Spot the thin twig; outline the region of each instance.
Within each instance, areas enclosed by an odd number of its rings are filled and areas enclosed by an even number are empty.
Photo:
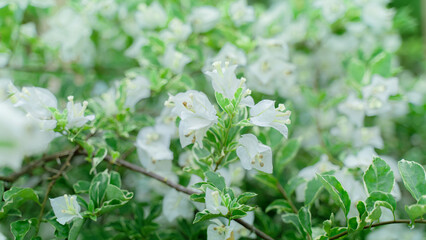
[[[411,220],[406,219],[402,219],[400,220],[386,221],[370,225],[364,227],[363,229],[366,229],[379,226],[393,224],[399,224],[403,223],[407,224],[411,223]],[[348,234],[348,231],[344,231],[346,232],[343,232],[334,236],[330,237],[329,240],[334,240],[344,236]],[[426,220],[421,220],[419,219],[414,221],[415,223],[419,223],[426,224]]]
[[[293,211],[293,212],[297,214],[298,212],[298,211],[291,199],[288,195],[285,190],[278,181],[277,183],[277,187],[279,191],[287,201],[291,207]]]
[[[182,192],[189,195],[194,194],[199,192],[189,188],[185,187],[155,173],[149,171],[143,168],[133,164],[121,159],[113,160],[111,156],[107,155],[106,160],[113,164],[121,166],[133,171],[138,172],[144,175],[155,179],[173,188],[178,191]],[[241,219],[235,219],[236,223],[237,222],[249,230],[252,231],[259,237],[266,240],[273,240],[273,238],[257,228]]]
[[[9,176],[0,176],[0,181],[10,182],[14,182],[15,181],[20,177],[25,174],[28,173],[33,170],[40,165],[41,165],[48,162],[56,160],[56,159],[70,155],[70,153],[74,150],[67,150],[54,154],[50,155],[46,155],[44,156],[40,159],[29,163],[23,167],[22,168],[19,172],[14,173]]]
[[[50,182],[48,186],[42,203],[37,225],[36,231],[38,232],[39,228],[44,212],[45,206],[49,197],[48,196],[57,180],[65,171],[70,165],[70,163],[74,155],[80,147],[79,145],[75,147],[69,152],[69,154],[64,163],[59,170],[57,174],[56,174],[52,177]]]

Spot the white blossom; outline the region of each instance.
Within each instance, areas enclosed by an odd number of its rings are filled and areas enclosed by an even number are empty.
[[[262,100],[254,106],[250,108],[250,122],[258,126],[267,127],[271,127],[277,130],[286,138],[288,137],[288,129],[286,125],[291,123],[290,118],[291,112],[285,109],[284,104],[279,104],[278,108],[275,108],[275,101],[269,100]]]
[[[152,29],[164,27],[167,21],[167,14],[161,5],[156,1],[154,1],[148,6],[144,3],[139,4],[138,6],[138,10],[135,15],[136,20],[139,25],[141,28],[146,29]]]
[[[165,54],[161,57],[160,61],[164,67],[165,67],[169,68],[172,72],[176,74],[180,74],[182,73],[185,66],[187,63],[191,62],[191,58],[184,54],[180,52],[176,51],[175,46],[170,44],[166,47],[166,49]]]
[[[210,102],[205,94],[201,92],[193,90],[190,90],[184,93],[180,93],[175,96],[170,96],[169,100],[165,104],[173,107],[172,113],[181,118],[179,125],[179,134],[181,145],[183,147],[196,142],[201,147],[203,147],[202,139],[203,139],[208,129],[217,122],[216,110]]]
[[[206,209],[209,210],[210,213],[215,214],[220,214],[225,215],[229,212],[228,211],[227,207],[226,207],[221,204],[222,202],[221,196],[219,191],[215,190],[215,191],[207,187],[205,193],[205,197]]]
[[[378,156],[377,154],[372,147],[368,146],[370,147],[365,147],[360,150],[356,155],[349,155],[345,158],[344,162],[345,166],[349,168],[360,167],[364,170],[368,169],[369,164],[370,166],[374,157],[374,156]]]
[[[85,101],[82,103],[74,103],[74,99],[73,95],[68,97],[67,110],[67,123],[66,127],[69,129],[82,127],[83,126],[89,121],[95,120],[95,116],[93,115],[84,116],[85,111],[89,102]]]
[[[365,110],[364,103],[361,99],[357,98],[354,94],[350,94],[348,98],[343,102],[338,105],[338,109],[339,111],[347,116],[348,120],[358,127],[359,127],[363,126],[364,120]]]
[[[240,159],[242,165],[245,169],[250,170],[253,168],[268,173],[272,173],[273,169],[272,156],[272,151],[270,147],[259,142],[255,135],[251,134],[243,134],[239,140],[238,146],[236,151],[237,155]]]
[[[233,239],[233,233],[232,235],[233,229],[231,226],[226,226],[221,222],[217,219],[211,220],[212,224],[209,225],[207,231],[207,240],[228,240]]]
[[[379,128],[375,126],[376,127],[364,127],[359,129],[354,133],[353,138],[354,145],[357,147],[370,146],[381,149],[384,145],[383,140],[381,137]]]
[[[149,97],[151,93],[150,88],[151,83],[148,79],[143,76],[139,75],[138,75],[131,79],[127,79],[125,80],[126,86],[126,100],[124,105],[129,108],[133,109],[136,104],[137,103],[141,100]]]
[[[72,220],[72,219],[77,218],[83,218],[80,214],[80,212],[81,208],[76,199],[76,195],[68,196],[70,195],[65,195],[63,196],[51,199],[50,200],[54,213],[57,218],[57,220],[60,224],[64,225]]]
[[[239,0],[235,2],[233,2],[230,6],[229,11],[229,15],[234,24],[238,27],[244,24],[249,22],[253,22],[255,19],[254,8],[250,6],[247,5],[247,1],[245,0]]]
[[[392,27],[392,23],[393,17],[395,13],[393,9],[388,9],[385,4],[381,4],[375,1],[369,1],[369,2],[363,5],[362,9],[361,18],[364,23],[369,26],[374,30],[379,32],[390,29]]]
[[[55,96],[48,90],[43,88],[35,87],[23,87],[20,92],[15,92],[11,99],[15,106],[15,107],[19,107],[23,109],[28,113],[32,115],[32,116],[41,120],[50,120],[52,117],[52,112],[47,108],[57,108],[57,100]]]
[[[231,221],[230,227],[233,229],[233,233],[234,239],[238,239],[241,237],[256,239],[256,234],[253,232],[244,227],[240,224],[235,221]],[[254,213],[255,212],[247,212],[247,215],[241,218],[241,219],[250,224],[253,225],[255,216]]]
[[[390,107],[388,103],[388,98],[393,95],[397,94],[398,90],[398,78],[392,78],[386,79],[378,75],[374,75],[372,78],[372,81],[370,85],[365,86],[362,90],[364,101],[365,101],[366,113],[367,116],[372,116],[380,114],[390,110]]]
[[[241,79],[237,79],[235,74],[235,70],[237,67],[237,65],[229,65],[229,62],[222,63],[223,62],[213,62],[214,70],[212,71],[208,71],[204,73],[211,79],[214,90],[219,93],[223,94],[223,96],[229,99],[233,99],[236,91],[239,87],[243,87],[245,80]]]
[[[190,23],[191,22],[193,29],[195,33],[201,33],[206,32],[210,30],[219,22],[221,15],[220,11],[216,8],[211,6],[203,6],[194,8],[193,9],[188,19]]]
[[[160,34],[161,38],[167,43],[167,42],[171,42],[173,43],[185,41],[189,36],[192,32],[192,29],[189,23],[184,23],[180,20],[177,18],[173,18],[169,23],[167,29],[163,30]]]
[[[143,36],[138,36],[138,37],[134,39],[132,45],[127,49],[126,50],[124,54],[125,54],[125,56],[132,58],[139,58],[141,55],[141,48],[150,42]]]
[[[178,217],[182,217],[186,219],[189,219],[193,217],[193,212],[194,208],[191,203],[188,196],[184,194],[173,189],[168,191],[166,195],[165,195],[162,203],[163,205],[163,214],[168,221],[170,222],[174,222]]]
[[[170,144],[170,137],[161,127],[156,126],[152,127],[147,127],[143,128],[139,131],[135,145],[136,145],[139,159],[144,167],[151,171],[158,170],[166,171],[170,167],[171,169],[171,161],[173,158],[173,154],[169,148]]]
[[[335,22],[339,18],[343,17],[346,11],[346,7],[344,1],[340,0],[317,0],[314,2],[314,6],[320,8],[322,12],[322,15],[327,22],[331,23]]]

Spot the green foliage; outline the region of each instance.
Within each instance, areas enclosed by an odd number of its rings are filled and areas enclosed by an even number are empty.
[[[398,167],[405,186],[406,188],[418,202],[422,196],[426,194],[426,176],[424,168],[420,164],[410,161],[402,160],[398,162]]]
[[[345,214],[345,218],[348,214],[350,209],[351,201],[348,194],[345,189],[344,190],[340,183],[334,176],[328,175],[317,175],[317,176],[323,184],[325,188],[330,194],[330,195],[335,202],[339,205],[344,212]]]
[[[381,191],[385,193],[390,193],[394,185],[394,177],[393,173],[390,168],[385,161],[380,158],[375,158],[372,165],[368,168],[364,175],[364,180],[367,190],[369,194],[376,191]]]

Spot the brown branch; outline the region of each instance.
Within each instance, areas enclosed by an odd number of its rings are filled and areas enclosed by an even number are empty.
[[[407,224],[411,223],[411,220],[405,219],[400,220],[386,221],[370,225],[366,226],[363,228],[364,230],[369,228],[374,227],[385,225],[394,224],[399,224],[403,223]],[[348,231],[346,231],[329,238],[329,240],[332,240],[337,239],[344,236],[348,234]],[[426,220],[422,220],[418,219],[419,220],[415,220],[415,223],[419,223],[426,224]]]
[[[71,152],[73,152],[73,149],[69,150],[68,150],[57,153],[56,154],[48,155],[43,156],[41,159],[34,161],[31,162],[26,165],[19,171],[14,173],[9,176],[0,176],[0,181],[11,182],[13,182],[23,175],[30,172],[37,167],[45,163],[56,160],[56,159],[70,155]]]
[[[37,225],[36,231],[38,232],[39,228],[43,215],[45,207],[46,204],[49,197],[48,196],[57,180],[63,174],[70,164],[71,161],[73,157],[80,147],[79,145],[70,150],[70,151],[64,163],[58,171],[52,178],[51,176],[51,180],[47,188],[43,201],[41,205],[41,208],[38,220]]]
[[[113,160],[111,156],[107,155],[106,160],[113,164],[124,167],[128,169],[133,171],[138,172],[144,175],[155,179],[173,188],[178,191],[182,192],[189,195],[194,194],[199,192],[189,188],[185,187],[155,173],[149,171],[143,168],[121,159]],[[273,238],[257,228],[241,219],[233,220],[237,222],[249,230],[252,231],[259,237],[266,240],[273,240]]]
[[[291,199],[287,194],[285,190],[278,181],[277,183],[277,187],[279,191],[287,201],[291,207],[293,211],[293,212],[297,214],[298,212],[298,211]]]

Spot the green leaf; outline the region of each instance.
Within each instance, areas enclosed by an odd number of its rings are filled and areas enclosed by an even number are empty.
[[[209,171],[205,173],[205,175],[207,178],[208,182],[210,182],[221,191],[223,191],[225,188],[226,187],[225,180],[219,173],[211,172],[213,171]]]
[[[385,207],[391,210],[393,214],[396,209],[396,201],[393,196],[389,193],[379,192],[372,192],[366,200],[366,206],[368,211],[370,211],[375,207],[375,203],[377,202],[381,202],[380,205],[381,206]]]
[[[245,192],[241,194],[240,194],[237,199],[237,202],[240,204],[244,204],[249,200],[254,197],[258,195],[255,193],[249,192]]]
[[[207,220],[215,218],[221,216],[220,214],[214,214],[210,213],[207,209],[203,210],[202,212],[198,212],[195,217],[193,223],[194,224],[198,222]]]
[[[247,215],[247,213],[246,212],[239,209],[235,209],[231,211],[231,220],[241,218]]]
[[[267,207],[265,211],[268,212],[272,210],[276,210],[278,214],[280,214],[284,212],[288,212],[288,213],[292,212],[292,209],[290,205],[286,200],[282,199],[278,199],[276,200],[275,200]]]
[[[426,214],[426,204],[412,204],[414,205],[406,206],[405,205],[405,209],[410,218],[412,222],[413,225],[415,220],[416,219],[420,217],[421,217]]]
[[[347,71],[350,78],[358,83],[361,83],[366,70],[366,66],[365,65],[361,60],[354,58],[350,60]]]
[[[307,181],[305,179],[297,175],[293,177],[285,184],[284,188],[288,195],[291,195],[299,185]]]
[[[106,148],[100,148],[96,153],[93,159],[92,160],[92,167],[90,171],[90,174],[96,170],[96,168],[102,161],[106,156],[108,152]]]
[[[308,207],[305,206],[301,208],[298,213],[299,220],[302,227],[309,236],[312,236],[312,229],[311,218],[311,214]]]
[[[27,220],[18,220],[20,221],[13,222],[10,227],[11,227],[11,231],[16,240],[19,240],[24,239],[25,236],[28,232],[30,230],[31,226],[30,222]]]
[[[121,188],[121,177],[119,173],[115,171],[111,171],[110,174],[110,184],[117,186],[119,188]]]
[[[4,192],[3,196],[4,202],[0,210],[0,219],[7,215],[9,211],[11,211],[21,206],[25,202],[30,200],[35,202],[40,205],[40,203],[37,195],[34,191],[34,190],[30,188],[26,188],[12,187],[11,189],[5,192]]]
[[[402,160],[398,162],[398,167],[405,186],[406,188],[418,202],[422,196],[426,194],[426,176],[424,168],[419,164],[415,162],[411,161]]]
[[[366,185],[368,193],[376,192],[377,191],[381,191],[386,193],[390,193],[393,187],[394,183],[394,175],[391,169],[387,163],[382,159],[377,157],[373,161],[367,170],[364,175],[364,181]]]
[[[105,195],[106,190],[108,186],[109,180],[109,176],[107,170],[103,172],[98,174],[92,179],[91,184],[89,190],[89,195],[95,206],[96,207],[100,206],[103,199]]]
[[[114,185],[108,184],[105,194],[104,202],[103,203],[101,207],[96,209],[95,212],[97,214],[103,214],[111,211],[120,207],[124,205],[130,200],[133,198],[133,193],[126,190],[123,190]]]
[[[275,161],[275,167],[277,175],[281,174],[286,165],[294,159],[300,147],[300,143],[301,143],[299,139],[290,139],[292,140],[288,140],[286,144],[280,153],[280,155]]]
[[[69,240],[76,240],[78,237],[81,229],[85,221],[85,219],[78,218],[73,221],[73,224],[69,232],[68,239]]]
[[[73,188],[75,193],[88,193],[90,188],[90,182],[82,180],[80,180],[76,182],[73,186]]]
[[[305,232],[303,227],[301,223],[300,222],[298,215],[297,215],[293,213],[290,213],[282,215],[282,219],[285,223],[289,223],[294,225],[300,234],[306,239],[306,232]]]
[[[272,190],[278,191],[277,190],[277,181],[276,179],[273,175],[264,173],[262,172],[258,172],[255,176],[256,180],[262,183],[266,186],[267,186]]]
[[[330,195],[337,204],[341,207],[345,214],[346,218],[348,214],[350,209],[351,202],[348,194],[337,179],[333,176],[329,175],[318,175],[317,173],[317,175],[323,184],[323,185],[327,190],[330,194]]]
[[[311,205],[317,197],[318,195],[321,191],[323,187],[323,184],[320,179],[319,180],[317,176],[315,177],[309,181],[308,182],[305,191],[305,205]]]
[[[384,77],[390,77],[391,75],[391,57],[392,57],[389,53],[383,52],[373,58],[370,63],[371,69],[372,74],[378,74]]]

